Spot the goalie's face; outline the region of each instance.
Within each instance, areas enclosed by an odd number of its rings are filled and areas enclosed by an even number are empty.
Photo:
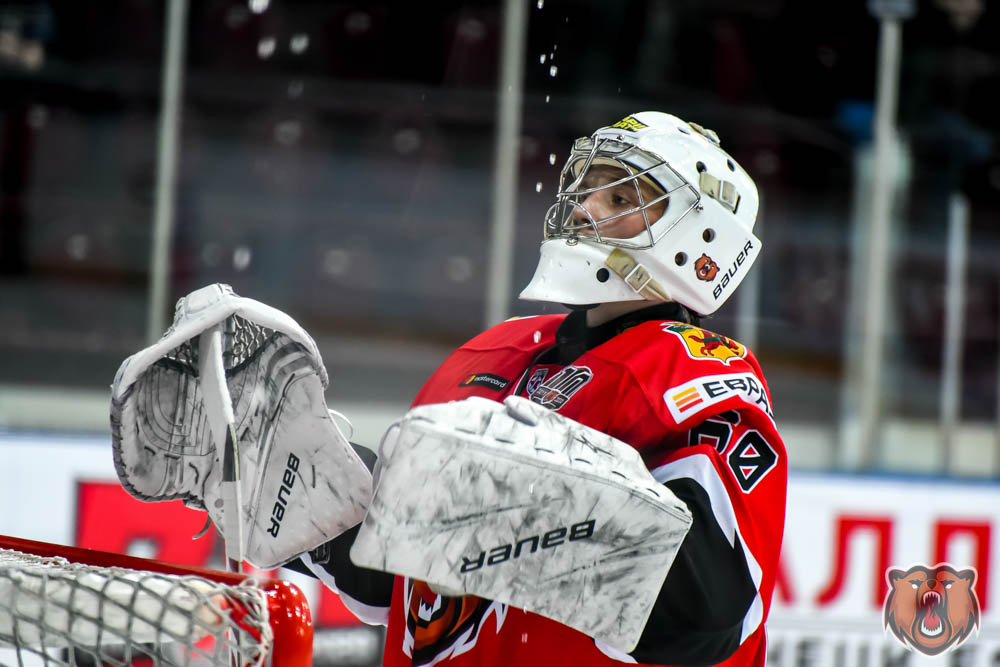
[[[627,248],[652,248],[661,237],[695,205],[697,192],[661,157],[636,145],[617,138],[595,137],[577,139],[561,174],[557,202],[547,211],[545,219],[545,239],[581,239],[588,236],[599,244]]]
[[[573,230],[583,236],[590,236],[608,239],[631,239],[647,231],[649,227],[662,216],[670,201],[662,197],[660,192],[645,180],[631,178],[631,174],[622,168],[606,165],[595,165],[590,167],[580,183],[581,194],[576,197],[568,230]]]

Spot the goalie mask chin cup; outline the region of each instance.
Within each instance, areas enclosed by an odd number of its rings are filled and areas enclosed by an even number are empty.
[[[752,233],[759,206],[757,187],[744,170],[721,148],[716,133],[662,112],[639,112],[576,142],[562,171],[557,201],[546,213],[540,257],[533,277],[519,298],[573,305],[644,300],[677,302],[704,316],[715,312],[734,292],[760,253],[761,243]],[[593,192],[626,186],[635,192],[637,203],[623,212],[597,219],[582,204]],[[634,214],[642,216],[643,228],[632,238],[613,238],[609,232],[615,219]],[[614,167],[623,177],[585,188],[586,173],[595,167]],[[666,200],[662,215],[655,214]]]
[[[158,342],[123,361],[112,387],[111,416],[114,463],[121,483],[131,495],[145,501],[180,499],[190,506],[204,508],[221,531],[226,511],[240,511],[245,559],[257,567],[272,568],[324,543],[362,520],[371,496],[371,475],[329,416],[324,396],[328,377],[313,339],[291,317],[262,303],[236,296],[227,285],[210,285],[178,301],[173,325]],[[201,337],[221,324],[224,330],[223,378],[230,397],[238,457],[242,507],[230,510],[222,499],[224,434],[213,433],[213,418],[205,402],[205,359],[199,359]]]

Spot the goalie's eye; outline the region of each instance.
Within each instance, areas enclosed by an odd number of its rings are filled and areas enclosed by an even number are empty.
[[[631,208],[632,204],[629,199],[617,193],[613,193],[611,197],[612,203],[616,206],[624,208]]]

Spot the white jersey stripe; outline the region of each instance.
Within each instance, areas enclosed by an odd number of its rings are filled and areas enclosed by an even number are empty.
[[[309,552],[301,554],[300,559],[321,582],[333,591],[337,593],[346,607],[361,621],[370,625],[388,625],[390,608],[369,605],[355,599],[340,590],[336,585],[334,577],[324,568],[315,564]]]
[[[637,660],[628,654],[614,648],[599,640],[595,639],[594,641],[596,648],[609,657],[619,662],[631,664],[637,664]]]
[[[705,454],[699,453],[663,465],[651,471],[654,478],[661,483],[684,478],[691,479],[701,486],[708,495],[714,517],[730,544],[734,545],[737,535],[743,550],[755,589],[755,596],[744,618],[740,641],[741,645],[750,634],[758,628],[763,618],[763,604],[760,592],[762,569],[740,533],[736,516],[729,495],[710,458]]]

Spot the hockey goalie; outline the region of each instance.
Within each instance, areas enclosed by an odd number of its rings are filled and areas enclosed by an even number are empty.
[[[737,341],[701,327],[701,319],[719,309],[746,276],[762,247],[752,232],[758,209],[757,187],[710,130],[660,112],[640,112],[575,141],[563,170],[556,201],[546,214],[539,263],[521,298],[566,305],[570,313],[508,320],[459,347],[424,384],[410,410],[388,429],[374,452],[348,442],[329,415],[323,396],[328,376],[311,338],[287,315],[215,284],[181,299],[174,324],[161,341],[125,361],[114,383],[112,406],[116,466],[124,486],[144,500],[176,498],[206,510],[226,540],[227,555],[265,568],[282,564],[317,576],[364,622],[387,625],[384,665],[716,665],[765,665],[765,623],[775,580],[784,519],[786,459],[763,373],[751,351]]]

